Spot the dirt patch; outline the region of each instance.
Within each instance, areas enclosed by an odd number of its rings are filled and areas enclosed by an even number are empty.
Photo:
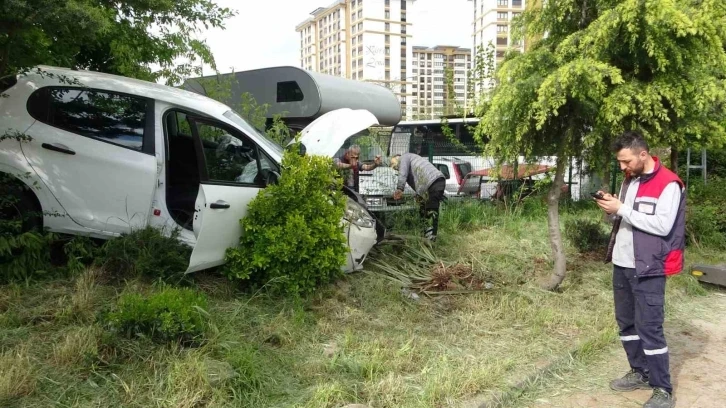
[[[665,322],[666,338],[669,346],[671,375],[676,401],[676,407],[711,408],[723,407],[726,396],[726,312],[726,297],[719,295],[711,295],[706,312]],[[611,391],[608,387],[609,379],[621,376],[629,369],[625,355],[620,346],[611,348],[603,362],[581,370],[568,377],[560,384],[555,386],[532,403],[523,405],[530,407],[592,408],[599,407],[640,407],[651,397],[651,391],[645,390],[623,393]]]
[[[484,288],[484,283],[481,279],[474,275],[473,271],[470,265],[460,264],[455,264],[448,267],[441,263],[434,266],[431,271],[431,277],[430,281],[420,286],[420,290],[427,292],[442,292],[476,290],[480,290]]]

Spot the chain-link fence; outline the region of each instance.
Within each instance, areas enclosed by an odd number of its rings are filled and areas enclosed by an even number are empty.
[[[376,156],[381,156],[382,164],[372,169],[365,168],[356,175],[350,171],[344,174],[345,179],[363,195],[370,209],[377,212],[392,211],[414,208],[411,198],[415,195],[410,186],[406,185],[403,200],[394,200],[393,195],[398,182],[398,172],[390,167],[390,158],[397,154],[414,153],[429,160],[446,178],[446,197],[450,200],[502,200],[508,198],[523,198],[548,185],[555,176],[555,157],[544,158],[535,164],[525,164],[524,157],[520,157],[518,165],[505,165],[497,170],[494,157],[485,157],[482,150],[476,143],[465,143],[454,140],[436,140],[411,137],[401,137],[388,129],[352,137],[337,154],[336,158],[342,158],[346,151],[356,145],[360,150],[359,160],[368,166],[373,167]],[[574,159],[565,170],[565,183],[563,195],[574,200],[589,197],[589,193],[600,188],[602,180],[596,177],[586,176]]]

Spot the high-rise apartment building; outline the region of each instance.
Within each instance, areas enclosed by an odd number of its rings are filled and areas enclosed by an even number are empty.
[[[411,86],[411,96],[409,97],[410,115],[412,119],[432,119],[448,114],[454,114],[458,112],[457,108],[464,109],[466,104],[466,93],[467,75],[471,65],[472,54],[471,49],[452,46],[437,46],[432,48],[419,46],[414,46],[412,58],[412,75],[415,81]]]
[[[416,0],[338,0],[327,7],[321,7],[312,12],[310,17],[296,27],[296,31],[300,34],[300,64],[303,69],[344,77],[349,79],[373,82],[389,87],[399,96],[404,114],[408,116],[410,109],[407,99],[411,92],[410,86],[413,82],[412,73],[412,48],[409,44],[411,23],[407,16]]]
[[[502,60],[506,51],[512,48],[524,51],[525,44],[523,40],[515,41],[511,36],[511,20],[523,12],[528,2],[534,0],[468,0],[473,2],[474,11],[473,34],[473,48],[472,52],[476,53],[478,47],[486,48],[490,42],[495,46],[496,53],[495,64]]]

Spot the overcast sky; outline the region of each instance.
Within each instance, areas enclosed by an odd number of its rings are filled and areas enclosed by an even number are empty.
[[[214,54],[220,72],[230,72],[232,67],[237,71],[283,65],[299,66],[299,35],[295,30],[295,26],[303,21],[318,7],[328,7],[334,0],[269,0],[261,1],[239,0],[215,0],[219,6],[236,9],[238,13],[233,19],[227,20],[225,30],[209,30],[199,36],[206,39]],[[409,44],[419,46],[452,45],[470,48],[472,44],[472,3],[467,0],[418,0],[408,6],[408,19],[413,25],[409,32],[414,36]]]

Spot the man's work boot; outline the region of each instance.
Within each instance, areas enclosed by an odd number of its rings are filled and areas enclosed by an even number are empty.
[[[644,404],[643,408],[675,408],[675,399],[672,394],[668,392],[662,388],[654,388],[653,393],[650,399]]]
[[[432,243],[436,241],[436,234],[434,233],[434,229],[433,227],[429,227],[425,232],[424,235],[425,239]]]
[[[633,391],[639,389],[649,389],[651,388],[648,382],[648,378],[643,376],[642,374],[634,370],[632,370],[623,377],[610,382],[610,389],[617,391]]]

